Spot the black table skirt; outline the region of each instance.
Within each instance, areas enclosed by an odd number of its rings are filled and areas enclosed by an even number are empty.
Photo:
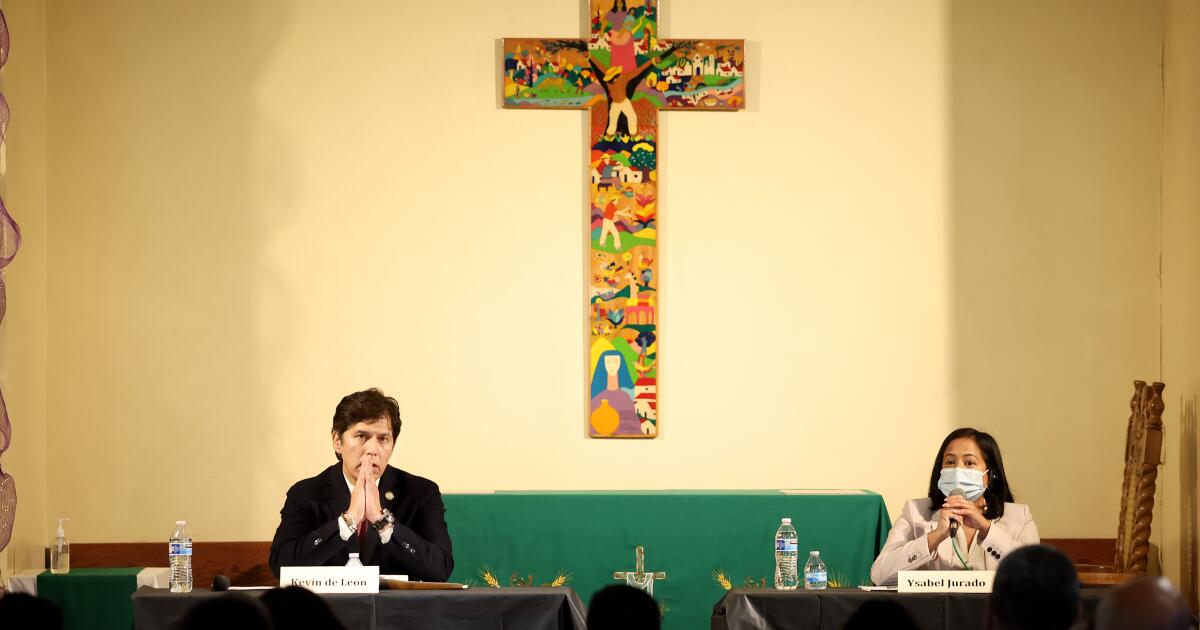
[[[925,630],[957,630],[982,627],[987,594],[956,593],[915,593],[903,594],[893,591],[863,591],[859,589],[829,589],[822,591],[778,591],[771,589],[735,589],[730,591],[714,606],[711,624],[711,630],[840,630],[858,607],[868,600],[889,600],[897,602],[907,610],[919,627]],[[1106,589],[1083,589],[1082,594],[1084,613],[1090,616]]]
[[[461,590],[433,591],[384,591],[377,594],[327,594],[321,595],[347,630],[384,628],[427,629],[497,630],[511,628],[535,630],[584,630],[586,613],[576,593],[571,588],[476,588]],[[186,594],[173,594],[166,590],[142,587],[132,595],[135,629],[140,630],[173,630],[190,607],[206,599],[226,595],[209,591],[196,591]],[[253,597],[262,596],[263,590],[232,592]]]

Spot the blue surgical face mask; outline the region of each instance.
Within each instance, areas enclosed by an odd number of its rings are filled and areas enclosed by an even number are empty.
[[[961,489],[968,501],[975,501],[983,494],[985,487],[983,483],[984,471],[962,468],[942,468],[937,488],[948,498],[954,489]]]

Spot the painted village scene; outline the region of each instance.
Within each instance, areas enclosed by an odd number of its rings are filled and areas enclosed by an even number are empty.
[[[659,40],[657,27],[658,9],[654,0],[591,0],[589,39],[509,38],[504,39],[503,86],[505,108],[584,109],[589,111],[590,234],[588,391],[589,403],[584,434],[598,438],[653,438],[659,434],[658,392],[658,319],[657,214],[658,110],[736,110],[744,107],[744,44],[742,40]]]

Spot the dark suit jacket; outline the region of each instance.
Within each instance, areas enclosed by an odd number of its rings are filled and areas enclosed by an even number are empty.
[[[445,509],[438,486],[429,480],[388,465],[380,478],[379,488],[381,507],[391,511],[396,520],[389,543],[382,544],[377,532],[368,526],[359,557],[364,565],[379,565],[381,574],[407,574],[412,580],[447,581],[453,569],[452,546],[444,517]],[[359,552],[360,542],[356,533],[346,541],[341,540],[338,520],[350,503],[350,492],[339,461],[314,477],[297,482],[289,489],[281,514],[281,522],[273,538],[269,559],[271,569],[277,577],[281,566],[337,566],[346,564],[350,552]]]

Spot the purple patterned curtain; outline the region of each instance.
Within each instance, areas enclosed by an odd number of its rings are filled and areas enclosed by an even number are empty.
[[[0,200],[0,322],[2,322],[6,309],[6,295],[3,274],[3,270],[14,258],[20,245],[20,229],[8,212],[1,198]],[[14,479],[11,474],[5,473],[0,461],[0,551],[4,550],[10,541],[14,522],[17,498]],[[0,393],[0,459],[7,450],[11,442],[11,425],[2,393]],[[0,9],[0,69],[4,66],[8,59],[10,37],[4,13]],[[3,144],[10,116],[10,110],[6,100],[0,93],[0,144]]]

